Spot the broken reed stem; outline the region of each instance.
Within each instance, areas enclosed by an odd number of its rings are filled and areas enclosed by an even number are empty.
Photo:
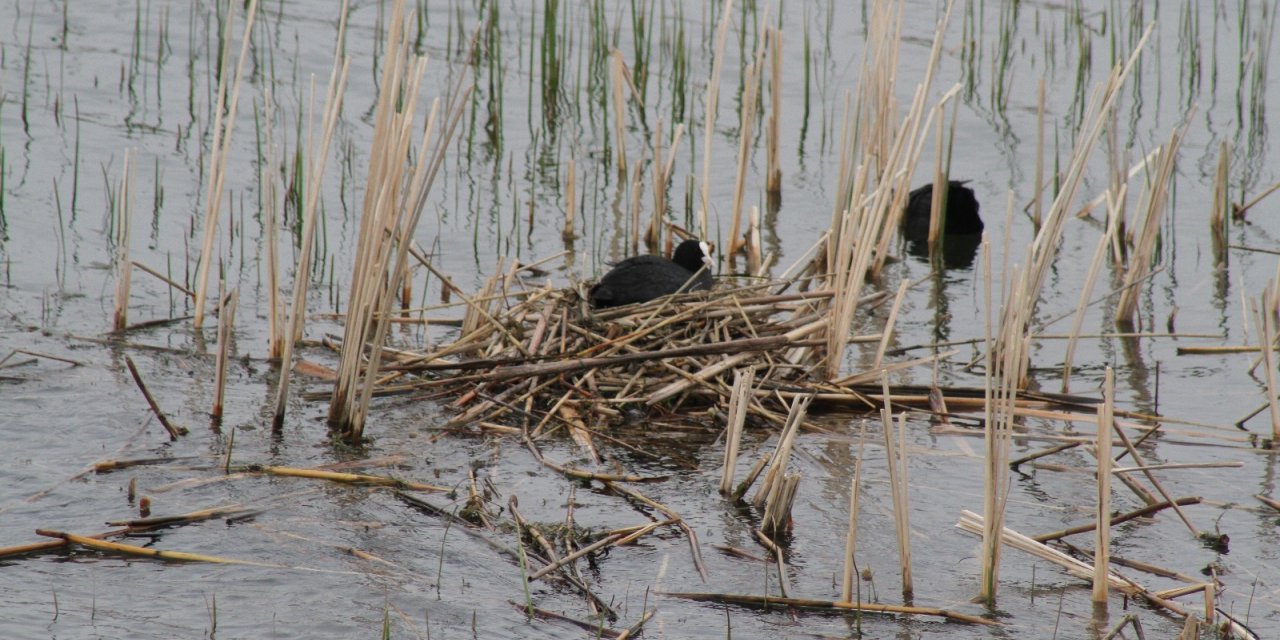
[[[306,301],[316,234],[319,196],[330,145],[340,112],[350,65],[350,58],[340,56],[345,44],[348,0],[343,0],[333,62],[324,106],[319,150],[314,146],[314,136],[309,136],[308,143],[305,193],[306,197],[301,215],[303,221],[301,247],[294,272],[293,296],[284,334],[283,348],[280,354],[281,366],[275,401],[273,428],[280,429],[283,425],[287,403],[294,347],[302,336],[306,307]],[[372,161],[378,162],[376,155]]]
[[[646,242],[650,249],[656,251],[662,242],[662,231],[667,209],[666,197],[679,145],[684,134],[684,123],[677,124],[672,135],[671,145],[665,159],[663,158],[661,141],[662,121],[659,119],[659,125],[654,134],[654,140],[656,173],[653,184],[653,208],[650,224],[646,234]]]
[[[283,353],[286,338],[282,304],[280,298],[280,281],[278,253],[278,232],[281,211],[280,200],[281,187],[277,153],[273,132],[274,108],[270,84],[264,88],[263,115],[266,158],[260,174],[263,190],[261,195],[265,232],[268,290],[268,359],[279,360]]]
[[[747,274],[752,276],[763,277],[764,266],[762,260],[761,238],[759,224],[759,207],[754,205],[750,209],[748,220],[748,229],[746,235]]]
[[[1273,279],[1264,290],[1258,302],[1251,302],[1258,335],[1258,344],[1264,370],[1273,443],[1280,442],[1280,401],[1277,397],[1276,367],[1274,345],[1276,335],[1275,320],[1276,288],[1280,283]]]
[[[709,220],[712,144],[718,110],[718,100],[726,37],[729,25],[733,0],[724,0],[721,10],[721,18],[716,30],[710,80],[707,85],[705,102],[706,110],[703,129],[702,184],[700,194],[699,225],[697,236],[704,239],[709,237],[710,231]]]
[[[616,168],[619,176],[625,176],[628,165],[627,159],[625,129],[626,110],[623,95],[623,89],[626,82],[625,77],[625,64],[620,51],[615,48],[610,51],[609,67],[610,71],[610,90],[611,102],[614,112],[614,121],[616,156]]]
[[[865,446],[865,422],[863,422],[860,431],[858,454],[854,476],[851,482],[848,525],[846,536],[843,573],[841,602],[852,602],[855,594],[854,589],[857,571],[856,555],[857,526],[860,488]]]
[[[1213,189],[1213,199],[1209,223],[1215,262],[1215,266],[1221,267],[1226,265],[1228,257],[1227,246],[1227,211],[1231,207],[1230,196],[1230,186],[1231,146],[1228,141],[1224,140],[1219,145],[1219,155]]]
[[[1148,26],[1128,57],[1113,67],[1106,83],[1095,89],[1088,102],[1086,122],[1077,135],[1060,190],[1049,209],[1044,222],[1030,246],[1031,259],[1027,266],[1029,276],[1023,289],[1023,297],[1033,313],[1039,300],[1039,294],[1055,260],[1067,217],[1067,209],[1074,200],[1080,183],[1087,168],[1090,156],[1102,131],[1106,128],[1121,88],[1135,65],[1154,27],[1154,21]]]
[[[1120,326],[1133,326],[1141,290],[1135,285],[1144,279],[1150,270],[1170,185],[1180,145],[1194,114],[1194,107],[1181,128],[1175,128],[1168,141],[1158,152],[1155,171],[1144,190],[1143,201],[1143,219],[1138,239],[1124,271],[1123,285],[1116,311],[1116,323]]]
[[[129,254],[135,190],[135,164],[136,150],[127,148],[124,155],[122,180],[118,200],[114,209],[115,219],[114,229],[116,282],[115,303],[113,318],[113,332],[123,332],[128,327],[128,305],[130,294],[132,269]]]
[[[210,268],[214,257],[213,251],[224,188],[225,175],[230,153],[230,143],[235,125],[239,94],[256,14],[257,0],[250,0],[245,7],[245,23],[229,101],[227,97],[227,86],[231,46],[231,34],[235,16],[234,3],[229,8],[221,45],[222,55],[209,160],[209,174],[206,189],[202,248],[198,261],[196,279],[196,294],[193,324],[197,330],[203,326]],[[343,17],[345,21],[345,0]]]
[[[576,161],[570,157],[567,164],[566,177],[565,223],[562,232],[563,241],[570,242],[576,237],[575,228],[577,203],[576,196]]]
[[[905,298],[905,295],[911,284],[910,280],[903,280],[900,285],[882,332],[881,339],[875,357],[873,364],[872,369],[878,369],[882,366],[883,358],[889,344],[893,337],[896,324],[896,317]]]
[[[1092,601],[1097,605],[1105,606],[1108,596],[1109,559],[1110,545],[1110,519],[1111,515],[1110,482],[1112,459],[1111,455],[1114,403],[1114,371],[1108,366],[1105,372],[1103,391],[1104,401],[1097,409],[1098,417],[1096,448],[1097,465],[1096,522],[1100,525],[1095,528],[1095,544]]]
[[[169,435],[171,441],[177,440],[179,436],[186,434],[186,429],[173,425],[161,409],[154,397],[147,388],[130,356],[125,355],[125,361],[133,379],[144,397],[153,413]]]
[[[771,194],[777,194],[781,192],[782,176],[779,159],[779,141],[780,131],[779,122],[781,110],[783,37],[781,30],[776,27],[770,27],[766,30],[770,67],[770,89],[771,105],[766,131],[767,154],[766,159],[766,191]]]
[[[220,422],[223,414],[225,392],[227,363],[230,356],[230,344],[234,328],[235,313],[238,301],[238,289],[234,289],[229,296],[221,299],[218,320],[217,347],[215,375],[214,398],[211,415],[215,422]]]
[[[897,535],[903,595],[909,598],[913,591],[913,583],[911,566],[910,533],[908,502],[908,479],[905,438],[906,422],[905,411],[901,416],[896,436],[888,386],[887,374],[882,376],[881,380],[884,391],[884,406],[881,410],[890,487],[894,511],[895,530]]]
[[[765,508],[760,529],[775,540],[786,530],[789,523],[791,510],[801,477],[798,473],[790,474],[786,472],[795,438],[807,414],[808,407],[813,400],[813,396],[801,396],[792,402],[776,448],[774,452],[766,475],[752,501],[755,506]]]
[[[745,70],[739,123],[737,168],[731,210],[731,227],[727,249],[723,254],[732,261],[736,255],[746,244],[741,233],[742,206],[749,163],[755,123],[758,92],[763,61],[763,44],[759,38],[757,48],[752,56],[752,62],[748,63]]]
[[[735,370],[734,383],[730,398],[728,410],[726,442],[723,471],[719,490],[721,494],[728,495],[733,489],[733,483],[740,444],[748,406],[751,400],[750,387],[755,375],[755,367]]]

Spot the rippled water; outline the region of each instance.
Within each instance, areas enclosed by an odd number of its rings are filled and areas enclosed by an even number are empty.
[[[36,528],[94,534],[136,514],[143,495],[157,516],[234,503],[260,511],[255,516],[164,529],[123,542],[260,563],[256,565],[164,562],[81,550],[0,558],[0,638],[374,637],[387,621],[393,637],[591,637],[564,622],[527,619],[520,564],[494,547],[516,544],[505,509],[511,497],[532,523],[562,523],[571,492],[576,524],[598,531],[647,522],[659,516],[589,483],[572,483],[540,466],[516,440],[471,429],[444,429],[450,410],[428,399],[398,398],[375,402],[363,452],[333,445],[324,419],[326,382],[298,376],[284,430],[269,428],[277,371],[265,357],[267,292],[259,201],[265,88],[271,86],[281,154],[294,153],[314,75],[318,103],[330,70],[339,3],[267,1],[259,18],[233,140],[217,252],[240,301],[224,421],[211,425],[214,328],[176,319],[108,341],[114,286],[108,207],[118,192],[125,149],[138,151],[132,259],[189,282],[200,247],[219,12],[206,2],[30,2],[0,8],[0,149],[3,153],[3,231],[0,235],[0,357],[17,348],[57,355],[80,365],[16,354],[0,372],[0,413],[5,449],[0,467],[0,547],[40,541]],[[1150,463],[1237,462],[1242,466],[1160,471],[1170,495],[1204,497],[1185,512],[1198,529],[1229,534],[1229,552],[1206,548],[1170,512],[1115,528],[1113,553],[1204,579],[1211,567],[1224,585],[1216,603],[1265,638],[1280,636],[1280,516],[1253,498],[1275,492],[1276,456],[1250,440],[1270,433],[1267,413],[1232,427],[1267,400],[1263,372],[1249,370],[1256,354],[1178,355],[1177,347],[1250,344],[1258,334],[1243,310],[1276,273],[1276,255],[1233,248],[1226,269],[1216,269],[1207,226],[1220,143],[1231,144],[1231,200],[1248,201],[1279,180],[1265,112],[1280,96],[1270,80],[1275,8],[1270,2],[1166,3],[1145,8],[1024,2],[957,4],[932,95],[961,84],[952,174],[971,181],[982,203],[996,263],[1019,261],[1033,229],[1022,208],[1034,197],[1038,83],[1045,80],[1047,172],[1067,157],[1086,96],[1152,20],[1157,27],[1120,101],[1113,147],[1127,167],[1166,139],[1192,109],[1153,276],[1141,293],[1142,330],[1178,337],[1083,339],[1070,390],[1095,397],[1106,365],[1115,367],[1121,408],[1172,418],[1142,449]],[[629,106],[627,151],[634,160],[660,119],[688,121],[668,197],[673,220],[685,221],[699,168],[714,15],[697,2],[598,3],[560,3],[566,90],[548,115],[540,53],[545,5],[427,0],[419,45],[430,57],[426,99],[442,94],[466,65],[465,38],[493,10],[499,19],[475,73],[478,89],[418,231],[419,241],[462,288],[477,289],[503,256],[531,260],[570,250],[550,274],[556,284],[597,275],[606,261],[623,256],[630,195],[605,159],[616,156],[612,119],[589,45],[596,24],[636,70],[633,6],[649,9],[651,53],[644,124]],[[659,456],[610,451],[630,473],[671,475],[641,489],[681,515],[697,533],[710,578],[698,578],[686,536],[671,527],[594,559],[582,576],[620,615],[608,627],[625,629],[655,606],[645,637],[858,637],[988,637],[1097,638],[1133,611],[1149,637],[1176,636],[1181,620],[1113,596],[1108,617],[1094,618],[1088,584],[1018,552],[1006,552],[996,611],[977,605],[978,541],[953,528],[961,509],[982,510],[982,442],[975,429],[946,430],[913,413],[909,425],[915,603],[994,617],[1006,626],[988,629],[919,618],[851,617],[695,603],[658,592],[778,593],[774,568],[714,549],[723,544],[766,556],[751,534],[756,515],[733,508],[716,493],[722,449],[715,417],[620,428],[617,436]],[[728,41],[711,176],[713,226],[727,236],[735,174],[741,70],[759,22],[780,20],[784,34],[781,206],[765,208],[763,138],[753,155],[746,202],[762,205],[764,244],[788,267],[831,222],[844,94],[855,87],[865,41],[863,8],[793,1],[764,15],[764,2],[735,12]],[[865,598],[902,604],[890,500],[877,420],[827,413],[800,437],[792,464],[803,476],[788,553],[788,591],[798,597],[838,599],[850,482],[864,423],[869,432],[857,547]],[[322,196],[324,221],[309,305],[308,339],[342,331],[330,312],[344,311],[377,91],[375,51],[389,2],[356,2],[350,13],[351,77]],[[908,255],[874,286],[893,293],[902,279],[916,280],[898,319],[898,347],[981,338],[985,316],[981,280],[974,266],[933,275],[927,262]],[[388,491],[261,475],[223,476],[228,448],[234,464],[319,465],[371,459],[366,470],[455,488],[477,477],[501,526],[479,533],[413,506]],[[1074,449],[1012,474],[1007,526],[1029,535],[1088,522],[1094,500],[1093,457]],[[1036,316],[1042,324],[1073,311],[1101,227],[1097,215],[1070,222]],[[937,6],[908,1],[897,93],[905,102],[924,72]],[[134,272],[131,322],[190,315],[190,305],[151,276]],[[1273,195],[1228,230],[1232,244],[1274,251],[1280,236]],[[1028,419],[1014,457],[1093,430],[1092,424]],[[1058,391],[1066,341],[1047,336],[1032,346],[1032,385]],[[560,237],[565,164],[572,157],[579,165],[581,239],[567,247]],[[565,585],[537,582],[528,595],[538,608],[590,620],[584,597]],[[129,377],[124,357],[132,357],[162,407],[191,433],[170,444]],[[688,41],[689,84],[683,115],[674,107],[672,37]],[[1106,144],[1099,146],[1081,192],[1089,200],[1108,186]],[[1093,336],[1113,331],[1113,299],[1090,308],[1083,331]],[[415,348],[450,334],[401,329],[392,339]],[[106,459],[154,459],[153,464],[96,474],[91,466]],[[943,384],[981,385],[957,363],[938,372]],[[744,469],[775,434],[750,432]],[[579,460],[571,442],[543,444],[553,460]],[[460,509],[464,493],[423,497],[448,512]],[[1142,505],[1118,484],[1112,506],[1125,512]],[[300,356],[333,365],[334,355],[311,341]],[[888,311],[882,307],[859,318],[860,328],[876,330]],[[1181,583],[1125,570],[1152,589]],[[848,355],[851,368],[872,358],[873,347]],[[917,370],[894,381],[928,383],[931,374]],[[1042,333],[1067,334],[1070,320],[1058,320]],[[1108,267],[1096,295],[1119,283]],[[1203,611],[1199,594],[1181,604]]]

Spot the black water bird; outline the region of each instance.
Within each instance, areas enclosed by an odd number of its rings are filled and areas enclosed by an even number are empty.
[[[713,281],[710,271],[713,265],[708,244],[698,240],[686,240],[677,246],[672,259],[654,255],[635,256],[619,262],[590,289],[589,298],[591,305],[597,308],[613,307],[649,301],[662,296],[680,292],[712,289]]]
[[[979,215],[979,204],[972,189],[966,186],[967,181],[950,180],[948,184],[948,189],[945,204],[943,235],[948,237],[955,236],[976,236],[984,231],[984,225]],[[910,191],[901,225],[903,236],[909,240],[927,240],[929,229],[934,185],[930,183]]]

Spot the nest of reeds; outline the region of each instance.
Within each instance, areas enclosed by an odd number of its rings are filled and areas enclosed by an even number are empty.
[[[831,381],[823,378],[832,295],[830,291],[805,290],[793,280],[720,281],[713,291],[669,296],[643,304],[603,309],[589,307],[584,284],[563,288],[529,286],[514,269],[492,278],[481,292],[466,300],[467,310],[456,339],[419,353],[383,353],[397,360],[383,369],[397,374],[394,381],[384,380],[383,391],[430,388],[468,408],[453,421],[519,422],[540,429],[549,423],[565,423],[571,428],[605,426],[652,412],[692,411],[728,402],[736,370],[754,370],[752,412],[781,423],[790,399],[813,395],[819,402],[849,404],[868,409],[879,405],[859,392],[858,385],[869,381],[857,375]],[[864,338],[879,341],[879,334]]]

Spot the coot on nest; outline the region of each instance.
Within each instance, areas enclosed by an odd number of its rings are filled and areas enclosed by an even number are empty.
[[[697,240],[686,240],[676,247],[672,261],[657,255],[634,256],[617,263],[590,291],[589,297],[591,305],[598,308],[611,307],[644,302],[666,295],[687,291],[708,290],[713,286],[713,280],[710,271],[712,264],[707,243]]]
[[[967,181],[949,180],[945,208],[943,234],[947,236],[976,235],[983,231],[984,225],[979,215],[979,204],[972,189],[966,186]],[[901,226],[903,234],[908,240],[926,240],[928,235],[933,194],[933,184],[929,183],[910,192]]]

